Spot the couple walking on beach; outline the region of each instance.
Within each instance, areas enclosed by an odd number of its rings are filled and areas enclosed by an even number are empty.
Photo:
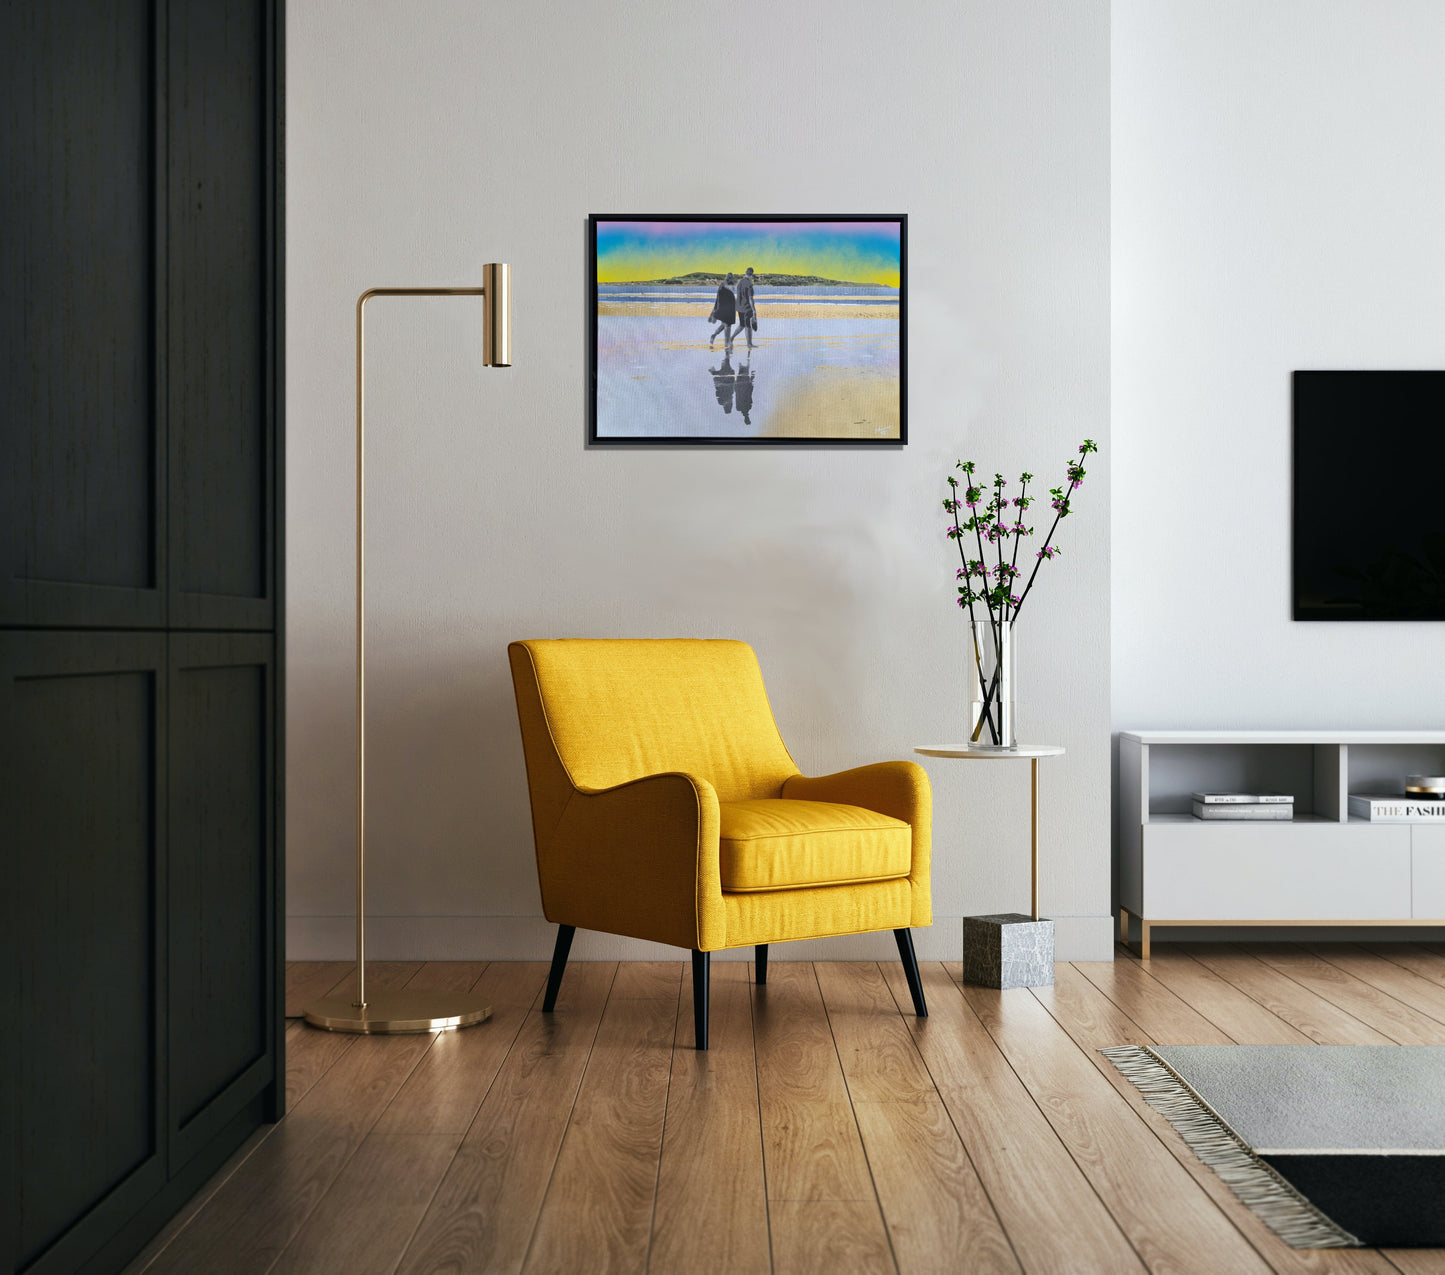
[[[748,349],[753,348],[752,334],[758,327],[754,301],[754,269],[750,265],[743,276],[739,277],[730,272],[719,286],[713,310],[707,321],[718,323],[708,339],[711,347],[720,331],[725,333],[725,345],[730,347],[736,332],[746,332]]]

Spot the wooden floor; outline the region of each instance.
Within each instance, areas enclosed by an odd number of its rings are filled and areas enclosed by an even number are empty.
[[[572,964],[554,1015],[540,1013],[544,964],[386,964],[367,967],[376,985],[478,990],[492,999],[493,1019],[465,1032],[371,1038],[329,1034],[293,1022],[287,1031],[288,1117],[258,1133],[129,1269],[161,1273],[362,1272],[829,1272],[1268,1272],[1445,1273],[1445,1250],[1291,1251],[1252,1217],[1096,1051],[1118,1043],[1445,1044],[1445,944],[1156,945],[1153,959],[1058,965],[1055,987],[1005,992],[960,987],[959,966],[923,965],[931,1018],[916,1021],[897,965],[773,962],[766,989],[750,985],[751,964],[713,962],[711,1051],[693,1051],[690,981],[682,963]],[[346,980],[347,965],[297,963],[288,970],[291,1010]]]

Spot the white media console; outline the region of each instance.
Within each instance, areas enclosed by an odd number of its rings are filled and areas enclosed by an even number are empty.
[[[1139,921],[1141,957],[1149,957],[1151,928],[1162,926],[1445,926],[1445,820],[1438,824],[1373,822],[1348,815],[1349,793],[1400,794],[1409,773],[1445,774],[1445,731],[1144,731],[1120,733],[1118,835],[1121,940],[1129,942],[1131,917]],[[1295,799],[1295,818],[1286,822],[1208,822],[1190,814],[1193,791],[1289,792]]]

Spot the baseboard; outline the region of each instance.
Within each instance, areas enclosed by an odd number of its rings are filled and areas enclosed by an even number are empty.
[[[368,916],[367,925],[368,960],[550,960],[557,928],[541,917],[446,916],[442,917]],[[292,916],[287,918],[287,960],[349,960],[355,952],[354,918],[347,916]],[[776,946],[769,954],[775,960],[893,960],[898,954],[891,932],[885,932],[803,941]],[[1113,917],[1055,917],[1056,959],[1065,961],[1113,959]],[[573,960],[678,960],[679,948],[579,929],[572,951]],[[918,959],[933,961],[959,961],[962,953],[962,918],[936,916],[932,927],[913,930]],[[750,947],[717,952],[714,959],[750,959]]]

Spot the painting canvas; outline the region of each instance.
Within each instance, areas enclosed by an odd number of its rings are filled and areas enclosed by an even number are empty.
[[[906,216],[591,216],[591,443],[783,443],[899,445],[906,442]]]

